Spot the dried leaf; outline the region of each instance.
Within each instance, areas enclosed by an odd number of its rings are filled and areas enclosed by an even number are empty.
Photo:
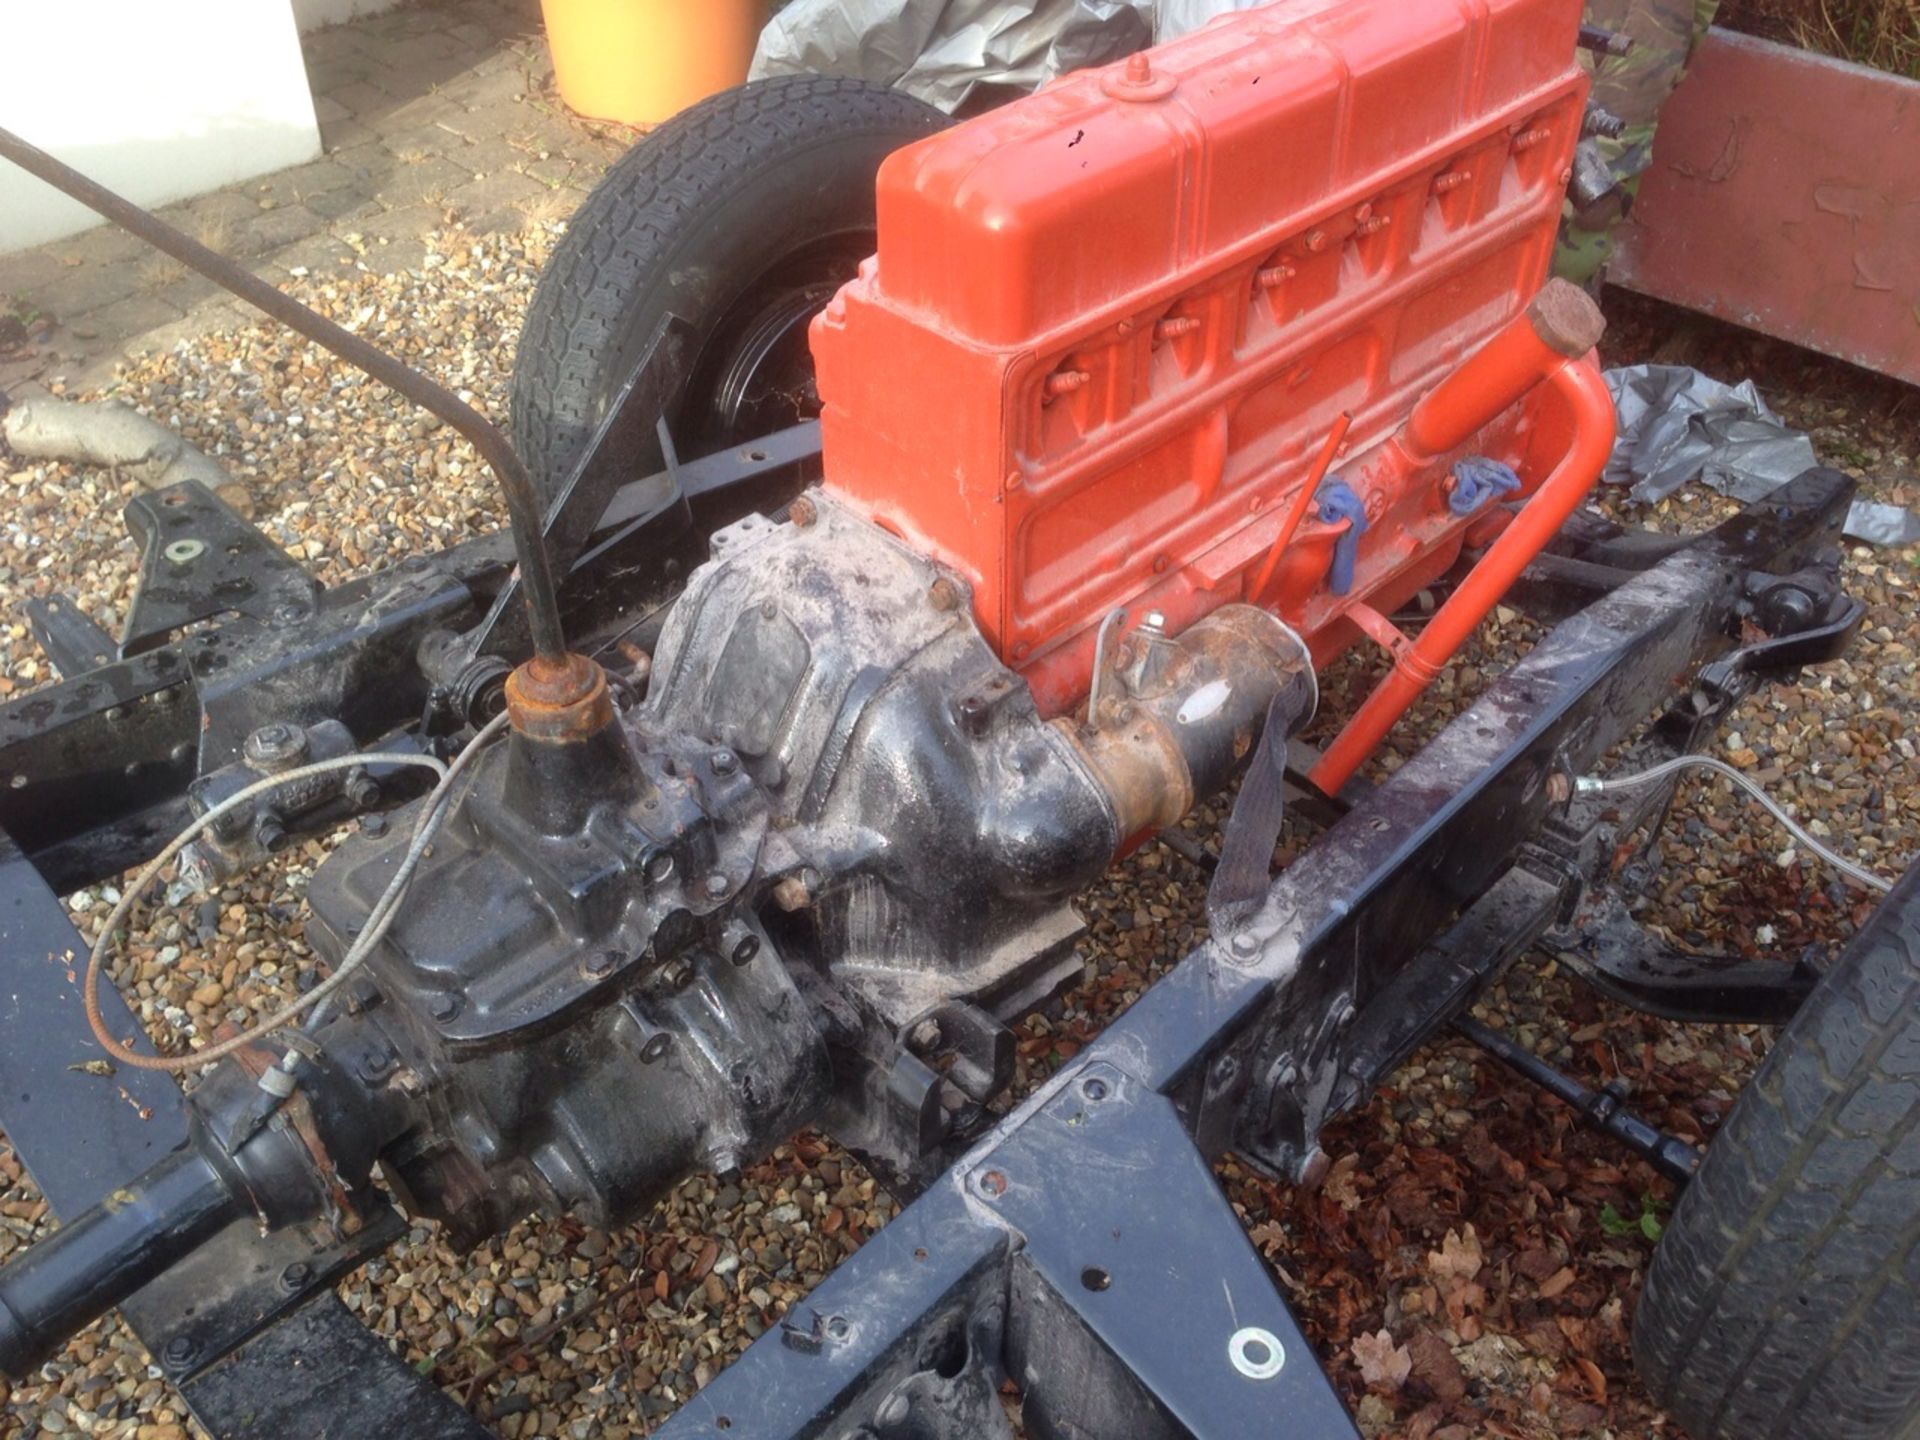
[[[1576,1357],[1575,1362],[1597,1403],[1605,1404],[1607,1397],[1607,1382],[1603,1373],[1593,1361],[1583,1357]]]
[[[1362,1378],[1369,1386],[1398,1391],[1411,1373],[1412,1361],[1408,1348],[1395,1345],[1391,1332],[1383,1328],[1373,1335],[1361,1334],[1354,1339],[1351,1348]]]
[[[1573,1267],[1563,1266],[1540,1283],[1538,1293],[1542,1299],[1551,1299],[1562,1293],[1572,1284],[1576,1277]]]
[[[1360,1157],[1357,1152],[1350,1152],[1333,1163],[1325,1177],[1322,1188],[1327,1197],[1339,1205],[1344,1211],[1351,1212],[1357,1209],[1362,1202],[1355,1186],[1355,1180],[1358,1170]]]
[[[1460,1400],[1466,1393],[1466,1380],[1460,1364],[1445,1341],[1433,1329],[1422,1327],[1411,1337],[1407,1350],[1411,1363],[1411,1373],[1439,1400],[1450,1405]]]
[[[1447,1288],[1451,1281],[1470,1281],[1482,1268],[1484,1257],[1473,1227],[1470,1223],[1461,1233],[1450,1229],[1444,1237],[1441,1250],[1429,1252],[1427,1259],[1428,1270]]]

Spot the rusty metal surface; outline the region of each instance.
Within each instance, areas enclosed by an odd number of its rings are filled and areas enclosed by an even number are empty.
[[[1657,148],[1609,278],[1621,284],[1899,378],[1920,384],[1920,86],[1918,82],[1714,28],[1662,116]]]

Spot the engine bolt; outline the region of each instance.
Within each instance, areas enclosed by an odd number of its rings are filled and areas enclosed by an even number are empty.
[[[663,979],[668,986],[675,990],[683,988],[690,983],[694,975],[694,966],[690,961],[683,957],[670,962],[663,971]]]
[[[646,1064],[654,1064],[666,1055],[671,1046],[671,1036],[662,1032],[652,1035],[642,1046],[639,1053],[640,1060]]]
[[[756,936],[750,934],[741,938],[733,948],[730,957],[734,965],[745,965],[754,959],[759,952],[760,942]]]
[[[308,752],[308,737],[302,729],[282,723],[273,723],[257,728],[247,736],[243,746],[243,757],[253,769],[270,772],[290,767],[305,758]]]
[[[791,913],[806,909],[811,902],[810,892],[804,879],[796,875],[791,875],[776,883],[772,892],[775,903],[784,911]]]
[[[1049,398],[1071,393],[1084,387],[1092,377],[1088,372],[1075,369],[1064,369],[1050,374],[1045,383],[1045,395]]]
[[[167,1342],[163,1352],[163,1359],[168,1366],[175,1369],[183,1368],[191,1362],[197,1350],[195,1342],[188,1336],[177,1336]]]
[[[958,609],[960,602],[960,595],[958,589],[951,580],[944,576],[936,579],[929,588],[928,595],[929,602],[936,611],[949,612]]]
[[[433,995],[429,1007],[432,1018],[437,1022],[445,1023],[452,1020],[460,1011],[460,1002],[457,996],[444,992]]]
[[[1252,957],[1259,951],[1259,942],[1253,935],[1242,933],[1234,936],[1229,944],[1234,955],[1244,957]]]
[[[1007,1179],[1003,1173],[997,1170],[989,1170],[982,1175],[979,1184],[983,1193],[996,1198],[1004,1194],[1008,1186]]]
[[[730,749],[715,750],[711,757],[711,764],[715,773],[722,776],[729,776],[735,773],[739,765],[738,757]]]
[[[311,1281],[313,1277],[312,1267],[308,1263],[301,1261],[295,1261],[286,1266],[279,1277],[280,1286],[285,1292],[293,1293],[304,1289]]]
[[[367,810],[377,803],[381,794],[379,783],[363,771],[351,772],[345,786],[345,794],[350,803],[358,810]]]
[[[611,950],[592,953],[584,962],[584,968],[589,977],[603,977],[612,973],[618,966],[623,958],[619,952]]]
[[[931,1017],[917,1023],[912,1029],[909,1035],[909,1044],[914,1050],[924,1053],[930,1051],[940,1044],[942,1033],[939,1024]]]
[[[1546,792],[1550,801],[1556,805],[1565,804],[1572,798],[1572,780],[1565,772],[1556,770],[1546,778]]]
[[[795,499],[789,506],[788,515],[793,524],[803,528],[812,526],[818,518],[818,512],[815,503],[808,497],[803,495]]]
[[[707,877],[704,888],[709,896],[716,898],[724,897],[731,888],[731,882],[728,876],[723,873],[716,872]]]

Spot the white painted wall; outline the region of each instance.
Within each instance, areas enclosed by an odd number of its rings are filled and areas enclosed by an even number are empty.
[[[164,204],[303,162],[320,154],[320,141],[290,0],[0,0],[0,123],[105,185],[147,206]],[[86,229],[97,216],[0,160],[0,254]]]
[[[325,26],[337,24],[359,16],[377,13],[394,8],[406,0],[291,0],[298,30],[302,33]]]

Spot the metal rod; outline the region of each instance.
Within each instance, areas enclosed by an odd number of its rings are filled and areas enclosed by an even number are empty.
[[[1592,1090],[1557,1070],[1509,1036],[1462,1015],[1452,1021],[1456,1031],[1536,1085],[1572,1107],[1582,1119],[1647,1159],[1659,1172],[1677,1184],[1685,1185],[1698,1167],[1702,1152],[1692,1145],[1653,1126],[1623,1106],[1624,1089]]]
[[[534,652],[542,661],[562,662],[566,649],[557,598],[544,542],[542,508],[528,472],[506,438],[487,418],[441,385],[277,289],[232,260],[213,251],[0,126],[0,158],[4,158],[227,289],[445,421],[468,439],[493,471],[507,509]]]
[[[1256,579],[1246,593],[1248,603],[1259,604],[1279,560],[1296,533],[1352,423],[1350,412],[1341,412],[1294,498]]]

